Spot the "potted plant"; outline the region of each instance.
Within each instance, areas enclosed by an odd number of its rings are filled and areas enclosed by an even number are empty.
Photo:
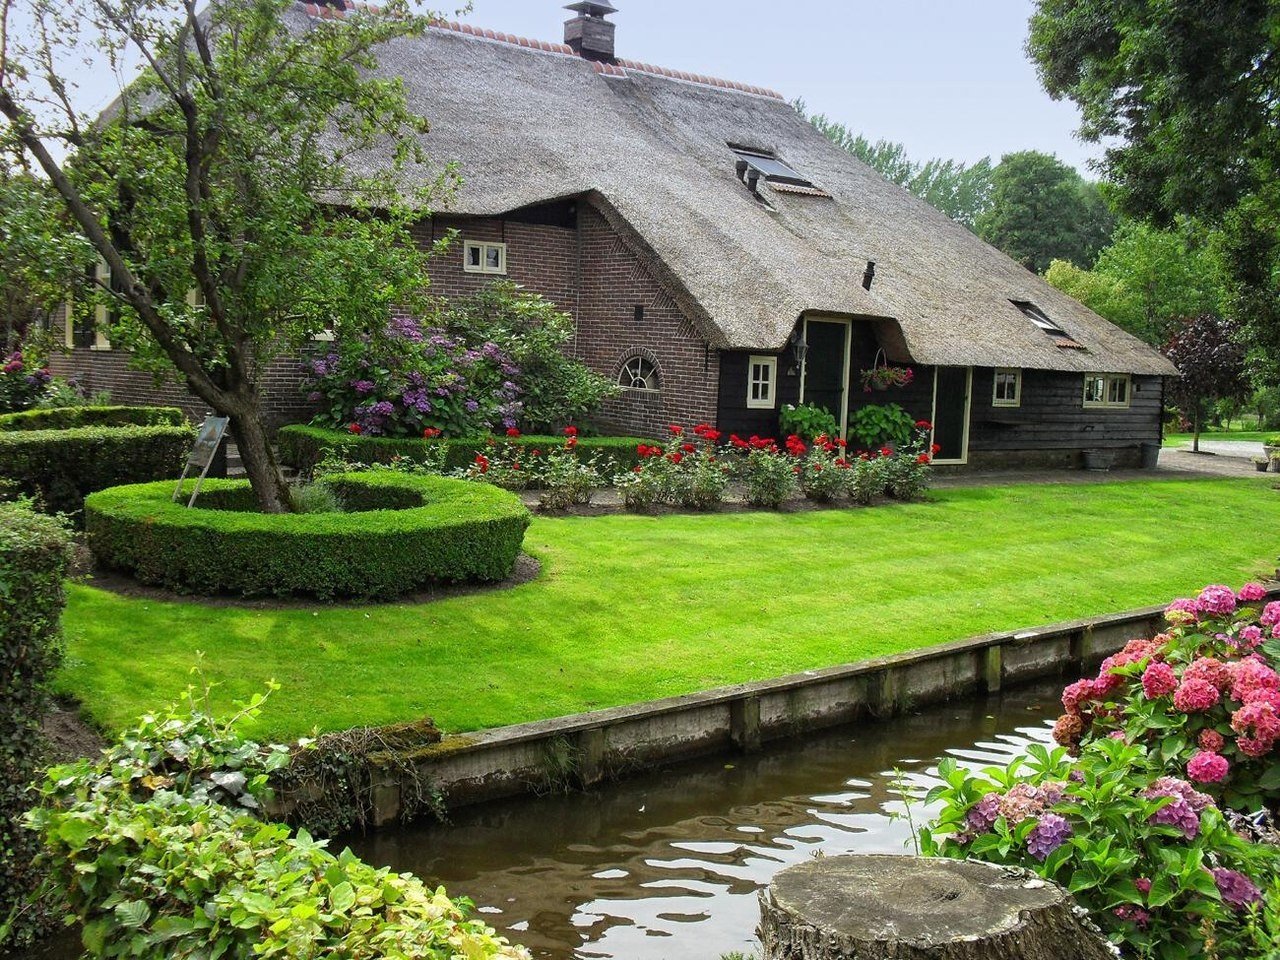
[[[1264,453],[1267,458],[1273,459],[1280,455],[1280,433],[1266,437],[1263,442],[1264,446]]]
[[[911,383],[915,377],[912,368],[885,365],[862,370],[861,377],[865,392],[878,391],[884,391],[892,387],[902,387]]]
[[[1255,457],[1251,459],[1257,471],[1266,473],[1272,461],[1266,457]]]

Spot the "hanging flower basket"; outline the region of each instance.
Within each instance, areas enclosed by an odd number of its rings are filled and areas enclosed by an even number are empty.
[[[910,384],[914,378],[914,373],[911,368],[885,365],[862,371],[861,378],[865,392],[888,390],[891,387],[904,387]]]

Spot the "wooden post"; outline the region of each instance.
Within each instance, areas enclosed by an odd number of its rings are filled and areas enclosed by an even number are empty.
[[[1092,926],[1081,920],[1070,896],[1060,887],[1022,869],[969,861],[882,855],[823,857],[782,871],[760,895],[761,922],[758,931],[765,960],[1113,960],[1117,953]]]

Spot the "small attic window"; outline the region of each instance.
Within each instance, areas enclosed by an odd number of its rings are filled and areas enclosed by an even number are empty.
[[[1031,302],[1023,301],[1010,301],[1039,328],[1052,336],[1065,337],[1068,336],[1060,327],[1051,321],[1043,311]]]
[[[735,147],[730,147],[736,155],[757,171],[766,181],[782,183],[805,187],[814,187],[813,183],[800,175],[786,163],[774,155]]]

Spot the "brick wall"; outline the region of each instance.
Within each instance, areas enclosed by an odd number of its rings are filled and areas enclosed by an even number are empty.
[[[414,237],[425,246],[456,228],[459,238],[430,266],[432,293],[443,298],[475,294],[500,276],[463,270],[464,240],[507,243],[507,278],[549,299],[577,320],[577,333],[568,351],[601,375],[615,380],[625,360],[643,354],[657,366],[662,388],[655,394],[628,391],[607,403],[597,419],[603,430],[647,436],[661,436],[669,423],[715,422],[719,371],[719,355],[709,349],[647,267],[593,207],[579,203],[576,228],[500,219],[438,217],[415,226]],[[207,409],[177,382],[156,383],[153,375],[128,368],[128,352],[79,349],[54,357],[51,365],[56,376],[75,377],[87,391],[109,390],[114,400],[123,403],[161,403],[179,405],[197,420]],[[271,426],[308,420],[313,412],[300,389],[299,359],[291,356],[274,361],[264,376],[263,391]],[[326,344],[316,344],[314,353],[326,349]],[[637,306],[643,309],[643,318],[637,321]]]
[[[626,359],[642,354],[657,366],[661,388],[656,395],[631,391],[607,402],[598,419],[613,432],[657,437],[665,433],[668,424],[716,423],[720,360],[716,351],[710,349],[645,265],[594,208],[584,205],[579,216],[582,264],[590,266],[583,271],[579,301],[577,355],[594,370],[614,380]],[[643,317],[637,321],[636,307],[643,307]]]

